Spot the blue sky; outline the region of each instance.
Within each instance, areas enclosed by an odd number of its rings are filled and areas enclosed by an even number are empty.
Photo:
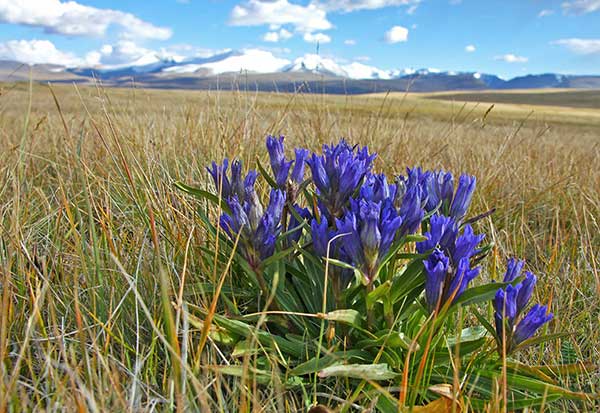
[[[58,0],[0,0],[0,59],[13,59],[35,63],[47,62],[74,65],[119,65],[143,60],[148,53],[189,58],[198,55],[206,56],[224,49],[263,49],[280,58],[291,60],[307,53],[316,53],[318,39],[320,54],[341,63],[359,62],[384,69],[417,68],[438,68],[443,70],[476,71],[510,77],[530,73],[555,72],[577,74],[600,74],[600,0],[510,0],[500,1],[468,0],[150,0],[78,0],[70,2]]]

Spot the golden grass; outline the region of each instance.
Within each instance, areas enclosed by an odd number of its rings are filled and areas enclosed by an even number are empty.
[[[600,270],[600,116],[585,110],[566,111],[559,108],[531,108],[501,104],[488,113],[489,105],[460,105],[412,96],[337,96],[168,91],[55,86],[56,102],[47,86],[34,84],[31,96],[27,85],[3,84],[0,91],[0,410],[63,410],[130,411],[165,410],[185,402],[190,410],[274,411],[302,409],[302,402],[286,396],[275,383],[267,389],[246,386],[221,374],[212,366],[225,363],[218,347],[209,341],[203,354],[195,352],[200,333],[186,318],[182,305],[210,307],[213,293],[204,285],[217,282],[222,275],[195,258],[206,238],[193,213],[198,203],[172,188],[175,179],[203,186],[208,177],[203,167],[211,160],[237,156],[249,162],[265,153],[262,149],[266,133],[285,133],[289,147],[299,145],[315,149],[342,136],[380,153],[376,167],[391,174],[413,165],[475,174],[479,182],[472,211],[481,212],[496,206],[498,212],[478,225],[496,243],[482,278],[499,278],[494,269],[508,256],[525,257],[529,269],[540,276],[536,300],[550,304],[556,316],[548,331],[569,332],[572,336],[521,355],[533,363],[561,362],[566,357],[595,362],[600,357]],[[562,384],[575,389],[596,391],[598,371],[577,378],[564,377]],[[558,404],[564,411],[596,411],[597,405]],[[178,380],[172,381],[171,369],[178,369]]]

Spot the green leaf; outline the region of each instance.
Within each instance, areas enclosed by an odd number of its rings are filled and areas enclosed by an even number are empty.
[[[262,165],[259,159],[257,158],[256,160],[259,171],[271,187],[277,189],[278,187],[277,183],[275,181],[265,169]]]
[[[331,377],[344,377],[375,381],[380,380],[390,380],[396,378],[399,374],[392,371],[387,364],[383,363],[378,364],[365,364],[333,365],[321,370],[317,375],[322,378]]]
[[[389,292],[392,285],[392,282],[389,280],[380,285],[372,291],[367,294],[366,298],[367,308],[372,308],[375,303],[383,297],[389,295]]]
[[[525,348],[545,342],[555,340],[562,338],[567,337],[571,335],[570,333],[555,333],[553,334],[543,335],[534,337],[524,341],[517,346],[514,350],[515,351],[521,350]]]
[[[472,327],[466,328],[462,330],[460,336],[448,337],[446,340],[449,346],[453,346],[458,343],[462,344],[467,342],[480,340],[486,336],[486,329],[481,326]]]
[[[209,201],[218,206],[220,205],[221,209],[225,212],[229,214],[232,212],[226,202],[218,196],[207,191],[197,188],[189,186],[179,181],[178,181],[173,184],[177,189],[181,190],[186,193],[196,197],[200,199],[205,199]]]
[[[474,304],[491,301],[495,296],[496,292],[500,289],[514,283],[513,282],[507,283],[503,283],[497,282],[495,283],[490,283],[470,288],[465,291],[461,296],[457,298],[455,304],[460,304],[464,306],[472,305]]]
[[[362,321],[362,317],[358,311],[351,309],[346,309],[342,310],[336,310],[326,313],[324,316],[325,319],[331,321],[335,321],[344,323],[355,326],[360,327]]]
[[[313,373],[337,363],[355,361],[370,361],[370,353],[357,349],[355,350],[334,352],[326,355],[325,356],[315,357],[297,366],[289,371],[289,374],[297,376],[305,375]]]
[[[287,256],[295,250],[295,247],[291,247],[284,250],[276,252],[271,256],[267,258],[262,262],[260,266],[261,268],[265,268],[267,267],[274,262],[280,261],[282,259]]]

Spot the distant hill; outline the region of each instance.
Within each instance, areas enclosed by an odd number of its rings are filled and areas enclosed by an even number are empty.
[[[57,65],[28,65],[12,61],[0,61],[0,81],[20,81],[29,80],[30,76],[36,81],[91,83],[99,79],[107,86],[130,86],[134,83],[143,87],[171,89],[235,90],[294,92],[300,90],[306,92],[340,94],[357,94],[393,91],[427,92],[450,91],[524,89],[559,88],[600,89],[600,75],[532,74],[505,80],[495,75],[475,72],[454,72],[431,69],[404,69],[384,70],[358,62],[340,64],[330,59],[313,54],[309,54],[291,61],[275,57],[271,53],[255,49],[238,51],[225,51],[211,56],[188,59],[164,58],[152,55],[145,56],[133,64],[94,68],[69,68]]]

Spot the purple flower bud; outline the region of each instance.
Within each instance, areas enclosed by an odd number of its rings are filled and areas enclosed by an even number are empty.
[[[531,272],[526,272],[525,279],[520,283],[514,286],[510,285],[497,291],[494,302],[495,313],[494,314],[499,350],[502,350],[504,341],[506,339],[506,349],[508,353],[516,346],[534,335],[539,328],[553,317],[548,311],[547,307],[538,304],[534,305],[528,313],[517,323],[518,317],[522,314],[532,295],[533,289],[536,283],[536,278]],[[504,279],[505,282],[511,282],[518,278],[522,269],[524,262],[510,259],[507,264],[507,270]]]
[[[295,162],[294,167],[291,174],[291,178],[295,183],[300,183],[304,180],[304,176],[305,162],[309,154],[309,151],[305,149],[300,149],[296,148],[295,151]]]
[[[278,139],[270,135],[266,139],[266,144],[269,154],[271,167],[274,174],[276,183],[277,183],[278,187],[282,188],[286,185],[292,161],[287,161],[286,163],[283,142],[285,137],[281,136]]]
[[[340,241],[341,249],[355,267],[361,270],[367,281],[371,281],[376,275],[380,262],[388,252],[399,230],[402,220],[393,206],[391,199],[387,199],[381,202],[375,202],[362,199],[356,200],[350,199],[351,209],[347,211],[341,219],[336,219],[337,234],[345,234]]]
[[[311,233],[314,251],[320,256],[323,257],[327,257],[327,250],[328,244],[332,236],[327,218],[322,215],[319,223],[315,217],[311,221]]]
[[[526,262],[512,258],[507,261],[507,269],[504,276],[503,281],[506,282],[511,282],[520,276],[523,267]]]
[[[423,262],[426,274],[425,291],[427,305],[430,312],[434,311],[439,302],[441,303],[444,286],[449,270],[449,259],[445,256],[443,252],[439,250],[435,250],[429,257],[428,259]]]
[[[532,337],[540,327],[549,321],[553,318],[553,314],[548,312],[548,307],[535,304],[523,319],[518,323],[513,336],[514,345],[517,345]]]
[[[236,239],[239,232],[240,236],[238,250],[243,257],[254,267],[258,266],[260,262],[273,254],[275,250],[275,242],[281,231],[280,223],[285,202],[285,193],[279,190],[271,190],[269,204],[265,211],[253,187],[255,177],[251,177],[247,181],[253,185],[245,187],[246,199],[241,205],[237,196],[230,197],[228,204],[232,214],[223,214],[220,219],[220,225],[232,240]]]
[[[429,273],[428,267],[431,271],[434,267],[430,260],[440,256],[434,252],[438,251],[448,258],[447,274],[445,276],[441,306],[453,297],[453,302],[459,298],[467,288],[469,283],[479,274],[480,267],[470,268],[470,258],[478,252],[476,248],[483,238],[483,235],[475,235],[471,227],[467,224],[460,235],[458,226],[454,219],[435,214],[430,220],[430,227],[428,232],[424,234],[427,239],[416,244],[417,252],[423,254],[429,251],[434,251],[424,263],[428,276],[435,277]]]
[[[225,158],[222,165],[218,165],[216,162],[212,161],[212,168],[207,168],[207,170],[211,175],[213,179],[217,193],[224,199],[227,199],[233,195],[231,188],[230,182],[227,176],[227,171],[229,163],[229,159]]]
[[[525,280],[518,285],[521,285],[517,298],[516,302],[517,308],[518,313],[522,312],[528,303],[531,297],[537,280],[534,274],[530,272],[526,272]]]
[[[433,210],[438,207],[440,207],[441,211],[445,211],[451,205],[454,189],[453,177],[451,173],[440,170],[441,171],[435,171],[430,174],[427,184],[427,190],[428,198],[426,208],[428,212]]]
[[[460,221],[465,215],[470,205],[473,194],[475,190],[476,182],[475,176],[461,175],[459,179],[459,183],[451,205],[449,215]]]
[[[298,220],[295,214],[291,214],[290,219],[287,230],[292,231],[288,236],[288,240],[291,244],[293,242],[297,242],[300,238],[302,233],[302,228],[299,226],[303,223]],[[303,208],[297,205],[294,205],[294,210],[301,219],[305,220],[309,220],[312,218],[312,214],[310,212],[307,208]]]
[[[347,206],[350,198],[357,189],[371,168],[373,160],[376,155],[369,155],[367,147],[360,149],[350,146],[342,139],[338,145],[323,145],[323,155],[319,156],[315,154],[306,161],[311,170],[313,181],[318,190],[319,199],[332,216],[340,217]]]

